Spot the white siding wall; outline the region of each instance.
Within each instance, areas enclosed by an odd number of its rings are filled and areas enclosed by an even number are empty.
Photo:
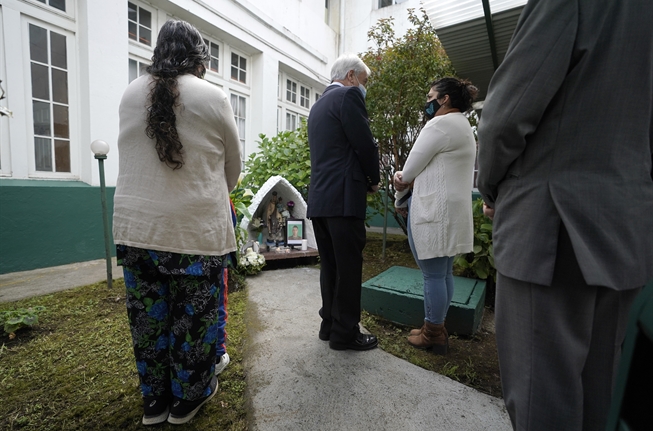
[[[265,2],[208,0],[151,0],[147,2],[131,1],[152,14],[152,45],[148,46],[128,38],[127,2],[84,0],[66,0],[66,12],[59,11],[36,0],[3,0],[0,9],[2,28],[0,56],[0,76],[8,98],[1,102],[15,113],[13,119],[0,119],[0,175],[5,178],[22,179],[61,179],[78,180],[95,185],[99,185],[98,168],[89,147],[92,140],[101,139],[109,143],[111,150],[105,163],[107,185],[114,186],[118,172],[118,154],[116,144],[118,133],[118,108],[121,96],[129,81],[129,59],[146,64],[151,56],[158,30],[167,18],[185,19],[197,27],[207,39],[220,47],[220,71],[207,73],[207,80],[221,87],[229,95],[237,95],[246,99],[245,153],[255,152],[259,132],[274,136],[278,129],[278,110],[285,96],[285,83],[279,88],[280,76],[290,76],[311,90],[311,106],[316,92],[321,93],[329,80],[330,65],[339,54],[338,21],[340,0],[331,0],[330,24],[325,23],[325,0],[270,0]],[[35,23],[66,35],[68,50],[70,114],[71,172],[35,172],[34,157],[28,23]],[[231,52],[247,60],[246,83],[231,79]],[[309,112],[298,107],[298,112],[303,115]]]
[[[394,17],[394,27],[396,36],[402,36],[411,25],[407,20],[407,8],[414,8],[417,12],[421,6],[422,0],[405,0],[400,3],[395,0],[396,4],[378,9],[378,0],[353,0],[351,1],[346,1],[344,14],[345,18],[344,33],[344,48],[346,52],[362,53],[372,47],[372,43],[368,41],[367,33],[372,25],[375,25],[379,19],[384,18]]]

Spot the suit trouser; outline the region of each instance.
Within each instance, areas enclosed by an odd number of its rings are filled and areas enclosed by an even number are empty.
[[[625,332],[629,308],[640,289],[621,291],[585,284],[568,235],[562,224],[553,279],[551,287],[520,281],[498,274],[495,319],[503,396],[515,430],[604,430],[611,399],[613,380],[617,367]]]
[[[321,261],[320,281],[322,301],[322,308],[320,312],[322,319],[320,331],[321,335],[328,335],[332,341],[346,343],[354,339],[358,335],[361,306],[362,262],[362,253],[366,240],[364,220],[350,217],[317,217],[312,219],[315,234]]]

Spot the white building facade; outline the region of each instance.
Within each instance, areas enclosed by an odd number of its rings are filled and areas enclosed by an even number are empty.
[[[105,140],[112,147],[104,164],[107,187],[114,186],[118,175],[118,107],[124,89],[149,64],[160,27],[168,19],[183,19],[197,27],[209,46],[212,57],[204,79],[222,88],[231,100],[245,157],[256,150],[259,134],[274,135],[279,131],[295,129],[329,82],[331,64],[342,52],[362,52],[368,48],[367,31],[379,18],[395,15],[399,34],[405,25],[406,7],[420,7],[419,0],[139,0],[113,1],[84,0],[1,0],[0,5],[0,77],[6,98],[0,101],[0,105],[13,112],[13,117],[0,116],[0,264],[0,273],[102,257],[102,240],[80,235],[80,223],[101,224],[95,209],[96,202],[80,196],[96,196],[99,183],[98,165],[90,150],[90,143],[97,139]],[[62,244],[59,258],[24,258],[22,254],[51,254],[52,244]],[[73,207],[62,213],[66,201]],[[80,207],[94,208],[82,214]],[[68,249],[78,250],[69,257]]]

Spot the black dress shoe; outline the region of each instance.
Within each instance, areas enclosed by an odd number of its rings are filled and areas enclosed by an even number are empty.
[[[321,332],[320,331],[318,335],[320,340],[325,341],[329,341],[330,339],[330,333],[326,333]]]
[[[329,341],[329,348],[336,350],[345,350],[349,349],[353,350],[362,351],[372,349],[378,345],[378,341],[376,336],[360,333],[356,337],[356,338],[348,343],[340,343],[332,341]]]

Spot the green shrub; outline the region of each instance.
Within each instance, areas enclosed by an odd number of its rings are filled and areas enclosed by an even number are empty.
[[[10,338],[13,338],[16,331],[24,327],[30,327],[38,323],[38,313],[44,311],[46,307],[40,306],[34,306],[26,309],[22,308],[0,312],[0,324],[3,328],[4,332],[9,335]]]
[[[310,182],[310,154],[308,142],[306,121],[302,118],[300,128],[294,131],[283,131],[270,138],[263,134],[259,134],[259,151],[250,155],[245,164],[246,175],[243,180],[244,186],[256,191],[272,176],[280,175],[296,188],[307,202]]]
[[[455,72],[424,9],[408,8],[408,18],[402,18],[403,23],[408,22],[411,26],[401,35],[394,32],[395,21],[393,17],[379,19],[369,30],[367,34],[372,47],[362,54],[362,58],[372,72],[366,86],[367,92],[366,104],[373,136],[378,141],[382,171],[382,187],[384,187],[383,175],[390,176],[404,167],[407,157],[423,126],[424,122],[422,111],[431,82],[438,78],[446,76],[455,76]],[[381,193],[368,197],[368,206],[383,214],[384,202]],[[392,202],[388,208],[388,216],[393,217],[406,233],[405,224],[402,216],[395,212]],[[391,200],[394,195],[394,185],[390,183],[388,192]]]
[[[457,275],[473,278],[496,281],[496,270],[494,264],[494,257],[492,239],[492,221],[487,217],[483,215],[483,202],[480,198],[473,202],[474,245],[472,252],[462,255],[457,256],[454,261],[454,268]]]

